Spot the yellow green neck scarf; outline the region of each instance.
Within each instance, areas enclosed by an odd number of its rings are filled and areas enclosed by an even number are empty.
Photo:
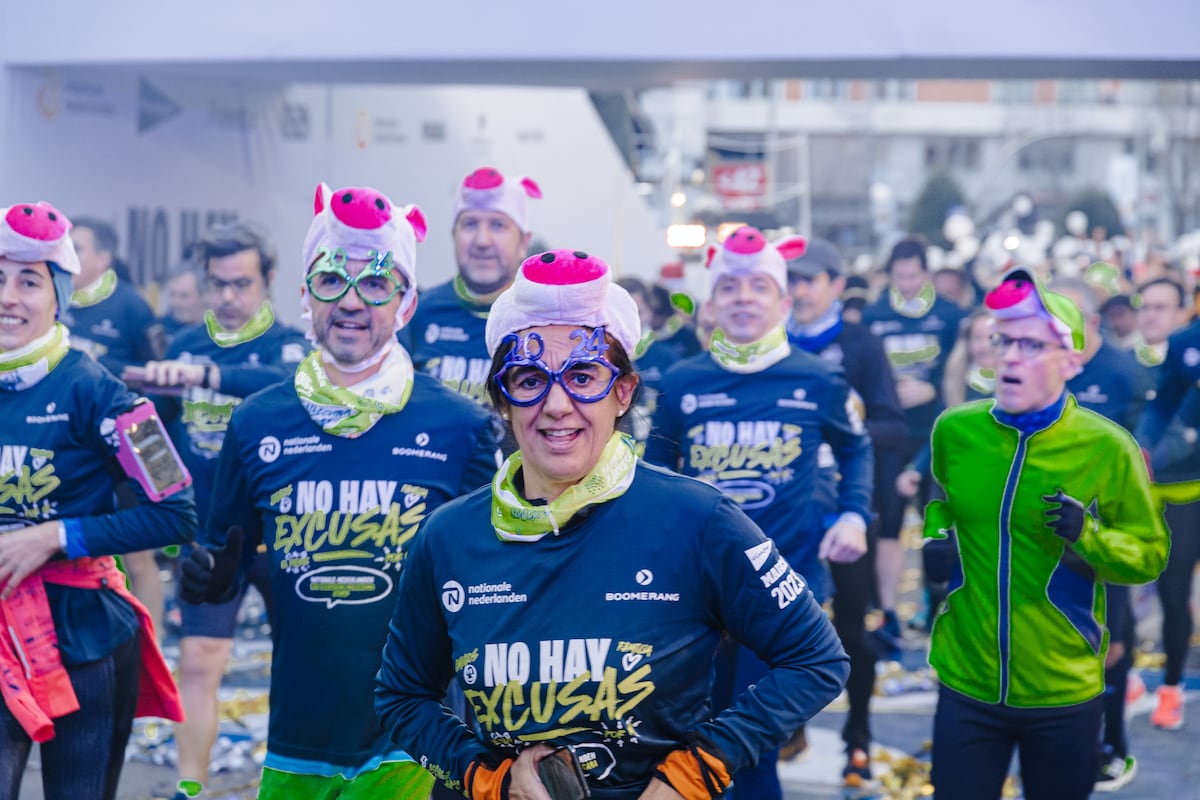
[[[756,373],[764,370],[785,358],[790,351],[785,329],[781,324],[758,341],[747,344],[736,344],[730,341],[722,329],[715,330],[710,343],[710,352],[713,359],[725,369],[738,373]]]
[[[207,331],[212,341],[219,346],[225,348],[231,347],[251,341],[259,337],[271,327],[275,320],[272,304],[266,300],[244,325],[235,330],[227,330],[222,327],[215,314],[211,309],[206,311],[204,319]]]
[[[656,341],[656,336],[655,331],[651,330],[646,332],[636,344],[631,358],[636,361],[642,357]]]
[[[1154,367],[1162,364],[1165,359],[1165,351],[1161,351],[1157,348],[1147,343],[1144,339],[1139,336],[1134,343],[1134,353],[1137,360],[1141,365],[1148,367]]]
[[[483,295],[474,294],[467,286],[461,275],[456,275],[452,284],[457,297],[469,313],[477,317],[486,319],[493,303],[507,288]]]
[[[634,360],[641,358],[655,342],[668,340],[682,329],[685,321],[678,315],[671,315],[659,330],[650,329],[646,331],[636,345],[632,356]]]
[[[597,463],[588,475],[548,503],[535,505],[524,499],[515,486],[515,478],[523,463],[520,450],[505,459],[492,483],[492,522],[498,538],[505,541],[534,542],[551,533],[558,534],[562,526],[584,507],[609,501],[625,493],[633,481],[637,459],[635,440],[616,431],[607,443]]]
[[[314,350],[298,365],[295,375],[295,387],[302,404],[312,420],[327,433],[345,438],[356,438],[369,430],[385,415],[401,412],[411,396],[414,380],[413,365],[406,351],[393,339],[378,372],[351,387],[336,387],[329,379],[322,362],[322,350]]]
[[[37,383],[56,367],[69,350],[69,337],[67,328],[62,323],[56,323],[48,332],[30,342],[24,346],[11,351],[0,351],[0,390],[13,391],[21,391],[29,388]]]
[[[895,288],[889,289],[889,298],[891,306],[896,312],[911,318],[919,318],[925,316],[932,308],[936,300],[936,294],[932,283],[926,282],[916,296],[910,300],[905,300],[901,293]]]
[[[106,299],[112,295],[117,287],[118,279],[115,271],[110,269],[105,271],[95,282],[88,286],[74,291],[71,300],[71,305],[75,307],[86,308],[94,305]]]
[[[995,372],[991,369],[976,366],[971,368],[968,374],[967,379],[968,386],[980,394],[985,395],[992,395],[995,391]]]

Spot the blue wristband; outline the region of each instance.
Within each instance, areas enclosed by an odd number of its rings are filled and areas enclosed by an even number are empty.
[[[59,520],[65,530],[66,546],[65,551],[68,559],[73,559],[90,556],[85,540],[80,519],[72,519]]]

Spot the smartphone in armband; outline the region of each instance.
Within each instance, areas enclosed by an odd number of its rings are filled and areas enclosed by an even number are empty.
[[[158,502],[192,483],[191,478],[155,411],[154,404],[140,400],[131,410],[117,417],[116,424],[119,441],[117,457],[127,475],[138,481],[153,502]]]
[[[569,746],[560,746],[538,763],[538,775],[541,782],[546,789],[552,800],[589,800],[590,792],[585,776],[573,748]]]

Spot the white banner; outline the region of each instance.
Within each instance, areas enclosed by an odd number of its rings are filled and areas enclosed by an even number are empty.
[[[54,203],[70,217],[94,216],[115,224],[121,238],[120,253],[137,281],[144,286],[161,278],[211,222],[239,218],[255,220],[272,232],[281,255],[275,293],[283,318],[295,321],[299,312],[289,301],[300,281],[299,255],[317,183],[376,186],[399,204],[418,203],[430,222],[430,238],[418,248],[418,274],[424,287],[445,280],[454,273],[450,215],[454,190],[461,178],[478,166],[491,165],[508,174],[528,174],[540,183],[545,199],[530,204],[534,238],[549,246],[590,250],[624,273],[651,276],[671,255],[608,134],[583,90],[469,87],[266,86],[175,78],[152,78],[128,72],[51,72],[11,70],[5,139],[0,139],[0,203],[42,199]]]

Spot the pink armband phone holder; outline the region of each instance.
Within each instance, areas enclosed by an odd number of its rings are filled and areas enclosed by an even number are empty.
[[[139,482],[152,501],[157,502],[192,484],[192,479],[158,417],[153,403],[142,399],[129,411],[117,417],[116,422],[119,444],[117,454],[118,460],[128,476]]]

